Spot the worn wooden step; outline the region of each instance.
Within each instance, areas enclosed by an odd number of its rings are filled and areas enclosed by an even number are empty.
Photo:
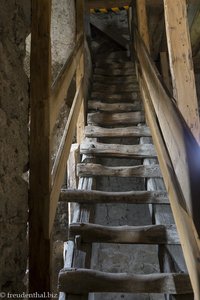
[[[120,69],[132,68],[134,71],[135,64],[132,62],[130,61],[126,62],[128,61],[122,62],[113,62],[111,61],[110,63],[98,62],[99,61],[95,62],[95,66],[97,67],[109,69],[107,68]]]
[[[126,51],[114,51],[109,53],[97,54],[96,56],[96,60],[98,61],[102,59],[106,61],[107,60],[114,61],[120,59],[120,60],[122,59],[126,61],[127,60],[131,61],[129,59],[129,53]]]
[[[128,145],[114,144],[108,144],[96,142],[89,143],[85,142],[81,143],[80,152],[82,154],[92,154],[97,156],[110,157],[122,157],[143,158],[154,158],[158,155],[156,155],[155,147],[151,144]]]
[[[150,130],[147,126],[143,126],[139,127],[137,126],[133,126],[118,128],[107,128],[89,125],[85,127],[85,136],[88,137],[92,138],[109,137],[134,137],[151,136]]]
[[[124,69],[112,69],[114,68],[109,69],[97,67],[94,70],[94,74],[107,76],[109,79],[109,76],[113,76],[111,75],[118,76],[135,75],[135,70],[131,68],[129,69],[130,68]]]
[[[161,191],[139,191],[117,192],[108,192],[93,190],[89,191],[85,190],[72,190],[66,189],[68,190],[61,190],[60,201],[70,202],[85,203],[95,204],[96,203],[115,203],[138,204],[169,204],[168,195],[167,197],[167,192]]]
[[[134,100],[141,100],[139,92],[128,92],[118,93],[116,94],[104,91],[93,91],[91,94],[91,98],[97,100],[102,100],[105,102],[111,103],[116,102],[129,102],[133,103]]]
[[[108,77],[103,75],[98,75],[94,74],[93,76],[93,80],[96,82],[106,83],[113,84],[117,83],[124,84],[133,83],[137,84],[137,80],[135,75],[117,76],[112,76],[114,75]]]
[[[109,112],[124,112],[137,111],[141,110],[141,102],[139,101],[135,101],[132,103],[106,103],[102,101],[89,100],[88,103],[88,108],[89,110],[93,110]]]
[[[70,294],[76,294],[101,293],[149,293],[182,294],[188,294],[192,293],[192,289],[189,277],[187,274],[181,274],[177,273],[173,274],[169,273],[164,273],[160,274],[156,273],[146,275],[121,273],[109,273],[88,269],[67,268],[61,270],[59,274],[59,291],[64,292]]]
[[[153,178],[162,177],[160,170],[159,165],[147,166],[142,165],[134,166],[128,166],[110,167],[99,164],[86,163],[82,163],[77,165],[77,172],[78,176],[84,177],[99,176],[105,176],[132,177],[136,177]]]
[[[103,126],[118,125],[122,124],[124,125],[128,124],[131,125],[137,124],[145,121],[144,114],[145,113],[138,111],[140,112],[115,113],[104,113],[100,112],[94,113],[90,113],[89,112],[87,122],[88,120],[88,124],[103,125]]]
[[[69,229],[70,235],[70,239],[72,239],[79,234],[82,243],[108,243],[131,244],[180,244],[180,241],[177,232],[175,224],[167,225],[159,225],[137,226],[105,226],[96,224],[86,223],[71,223]]]
[[[93,83],[93,90],[97,91],[95,92],[102,91],[112,93],[130,92],[138,92],[139,90],[139,86],[136,84],[131,83],[125,84],[120,84],[122,85],[117,84],[113,84],[97,83]]]

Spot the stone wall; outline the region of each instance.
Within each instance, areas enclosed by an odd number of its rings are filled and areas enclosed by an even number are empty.
[[[0,34],[1,38],[0,43],[0,161],[0,235],[0,292],[19,292],[24,291],[25,287],[23,281],[26,270],[27,256],[27,241],[26,236],[27,232],[28,190],[28,183],[23,179],[23,175],[28,169],[28,125],[29,91],[28,79],[23,68],[23,61],[25,54],[25,41],[30,29],[30,0],[0,0]]]

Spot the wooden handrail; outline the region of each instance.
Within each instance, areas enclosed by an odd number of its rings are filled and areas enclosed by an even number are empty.
[[[81,35],[72,53],[66,62],[57,78],[52,87],[51,106],[50,130],[51,134],[55,125],[59,112],[61,108],[64,103],[64,99],[66,95],[68,89],[70,85],[76,70],[82,54],[83,54],[83,49],[84,39],[83,35]]]
[[[135,25],[133,24],[135,53],[139,66],[139,76],[140,86],[142,94],[147,118],[152,134],[157,151],[160,164],[174,217],[180,237],[184,255],[191,280],[196,299],[200,299],[200,242],[199,238],[200,228],[200,203],[199,199],[200,191],[200,186],[198,180],[200,177],[200,148],[181,114],[178,109],[173,98],[162,83],[161,77],[144,44]]]

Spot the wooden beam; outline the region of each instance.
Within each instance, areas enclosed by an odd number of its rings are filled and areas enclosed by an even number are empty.
[[[161,177],[161,175],[160,170],[158,165],[151,166],[144,166],[142,165],[130,167],[131,166],[113,167],[109,167],[98,164],[85,164],[81,163],[83,164],[78,164],[78,166],[77,171],[79,176],[87,177],[90,176],[111,176],[118,177],[116,176],[123,177],[142,177],[146,178],[151,177]]]
[[[92,292],[107,293],[111,292],[114,293],[157,293],[184,294],[191,293],[191,287],[188,275],[180,274],[155,274],[141,275],[122,273],[107,273],[99,271],[84,269],[62,269],[59,275],[59,291],[67,291],[73,294],[84,294]]]
[[[150,52],[150,42],[148,28],[147,12],[146,9],[146,0],[136,0],[137,17],[138,21],[138,28],[141,36],[149,52]]]
[[[137,145],[131,145],[111,144],[101,143],[95,142],[97,143],[83,143],[81,144],[80,153],[83,154],[88,154],[86,155],[92,154],[96,156],[100,156],[105,157],[105,156],[110,157],[127,157],[138,158],[153,157],[157,157],[154,146],[149,144]]]
[[[169,70],[169,65],[168,61],[167,52],[160,52],[160,57],[161,71],[164,83],[165,83],[167,88],[170,92],[172,88],[171,87],[170,75]]]
[[[30,81],[31,103],[31,117],[30,140],[30,190],[29,213],[29,287],[31,293],[37,292],[41,293],[50,291],[50,242],[48,238],[46,240],[45,229],[47,226],[49,218],[48,214],[49,210],[50,188],[51,184],[50,177],[50,124],[50,104],[51,82],[51,41],[50,37],[51,19],[51,0],[32,0],[32,22],[31,59]],[[36,253],[36,244],[37,246],[37,256]]]
[[[164,5],[166,29],[170,64],[173,86],[173,90],[174,98],[176,99],[178,107],[197,141],[199,142],[200,138],[200,128],[197,97],[195,84],[195,80],[193,67],[191,46],[189,32],[187,17],[187,13],[186,0],[164,0]]]
[[[163,191],[151,191],[153,192],[147,191],[140,191],[118,192],[104,192],[95,190],[91,191],[71,190],[62,190],[60,198],[60,201],[72,202],[85,203],[95,203],[93,204],[100,203],[115,203],[142,204],[154,203],[159,204],[168,204],[169,202],[167,197],[167,193]]]
[[[66,171],[67,161],[70,151],[71,146],[75,131],[77,119],[78,117],[83,97],[82,92],[82,86],[83,82],[81,82],[79,87],[75,95],[66,126],[65,127],[63,135],[61,141],[51,173],[52,181],[52,188],[50,197],[49,220],[49,222],[47,230],[47,234],[50,235],[54,220],[55,215],[61,187],[63,183],[64,177]]]
[[[96,224],[86,223],[74,223],[70,225],[70,239],[74,238],[76,235],[80,235],[82,243],[108,243],[131,244],[180,244],[175,225],[164,226],[164,225],[135,226],[104,226]]]

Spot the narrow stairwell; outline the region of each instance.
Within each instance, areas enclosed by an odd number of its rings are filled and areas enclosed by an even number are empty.
[[[59,289],[63,298],[66,293],[68,299],[110,299],[158,300],[167,299],[193,299],[192,290],[176,229],[158,163],[156,151],[152,143],[150,130],[145,123],[145,117],[134,64],[128,56],[126,51],[114,51],[111,47],[111,51],[103,54],[97,55],[94,67],[93,86],[91,97],[88,102],[87,125],[85,129],[85,139],[81,145],[80,150],[82,161],[77,167],[79,179],[79,189],[63,191],[61,195],[61,200],[75,203],[73,218],[69,228],[69,239],[65,249],[65,265],[59,276]]]

